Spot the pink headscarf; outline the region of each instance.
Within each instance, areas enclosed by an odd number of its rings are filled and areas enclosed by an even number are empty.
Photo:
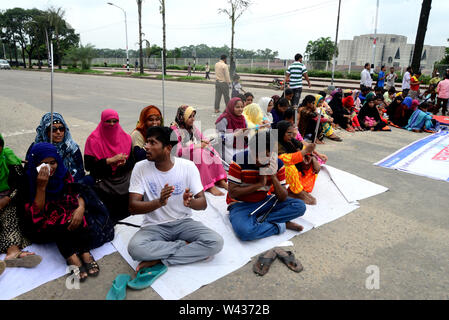
[[[412,101],[412,105],[411,107],[413,111],[414,109],[414,112],[417,108],[419,104],[419,100],[415,99]]]
[[[231,129],[234,130],[244,128],[246,128],[246,122],[245,118],[243,114],[239,116],[235,115],[234,110],[234,108],[238,101],[242,100],[238,97],[234,97],[228,102],[227,107],[223,113],[222,113],[216,121],[215,124],[219,123],[223,118],[226,118],[228,122],[227,127],[227,129]]]
[[[104,122],[111,119],[115,119],[119,120],[119,115],[114,109],[105,109],[101,115],[101,121],[93,132],[89,136],[86,141],[85,148],[85,155],[93,156],[97,159],[111,158],[118,154],[123,153],[129,155],[131,148],[132,141],[131,136],[124,131],[118,122],[113,126]],[[115,167],[113,167],[113,171],[115,171]]]

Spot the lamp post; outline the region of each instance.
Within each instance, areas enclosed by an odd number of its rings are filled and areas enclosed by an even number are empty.
[[[122,10],[124,14],[125,18],[125,26],[126,42],[126,46],[127,64],[127,70],[129,73],[129,61],[128,48],[128,44],[127,27],[127,22],[126,11],[122,8],[110,2],[108,2],[109,5],[114,6]]]
[[[336,33],[335,44],[335,50],[333,54],[333,58],[332,73],[331,85],[333,86],[334,84],[334,77],[336,61],[336,51],[338,47],[338,38],[339,24],[340,14],[341,0],[339,0],[338,12],[337,21]]]

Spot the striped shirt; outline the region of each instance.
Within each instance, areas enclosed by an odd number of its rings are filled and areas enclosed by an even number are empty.
[[[290,75],[290,80],[289,85],[291,89],[303,88],[302,87],[302,82],[303,74],[307,73],[307,70],[304,64],[300,62],[297,61],[292,64],[291,64],[286,72]]]
[[[230,165],[228,175],[228,180],[240,186],[254,185],[260,181],[259,169],[260,168],[248,161],[249,155],[249,151],[247,150],[233,156],[233,161]],[[271,176],[267,176],[267,184],[253,193],[242,196],[238,199],[234,199],[230,197],[228,191],[226,200],[228,204],[239,202],[258,202],[264,200],[267,196],[268,192],[272,189],[272,181]],[[278,159],[278,171],[276,175],[281,185],[287,187],[285,172],[285,168],[282,160]],[[243,159],[242,163],[237,163],[235,159]]]

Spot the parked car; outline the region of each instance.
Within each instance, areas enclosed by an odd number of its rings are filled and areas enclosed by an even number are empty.
[[[1,59],[0,60],[0,69],[11,69],[11,67],[7,60]]]

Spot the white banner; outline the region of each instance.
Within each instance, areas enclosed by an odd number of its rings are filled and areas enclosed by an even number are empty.
[[[383,167],[403,171],[439,180],[449,181],[449,131],[442,131],[429,136],[428,136],[405,147],[393,154],[374,164]]]

